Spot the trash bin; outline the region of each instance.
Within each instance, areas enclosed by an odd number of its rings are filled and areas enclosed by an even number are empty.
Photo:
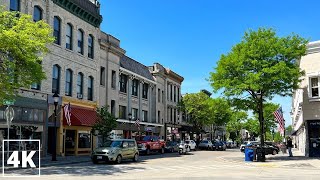
[[[249,147],[245,147],[245,161],[253,161],[254,157],[254,149],[252,147],[248,146]]]

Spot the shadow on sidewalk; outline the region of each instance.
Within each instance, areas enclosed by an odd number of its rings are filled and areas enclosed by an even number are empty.
[[[299,155],[297,156],[289,157],[284,155],[278,156],[280,155],[276,155],[274,156],[267,156],[266,158],[267,160],[276,161],[297,161],[302,160],[300,161],[311,160],[320,160],[320,158],[318,157],[307,157]]]

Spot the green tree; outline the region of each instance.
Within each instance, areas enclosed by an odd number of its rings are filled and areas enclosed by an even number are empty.
[[[224,126],[229,122],[232,117],[232,112],[229,103],[225,99],[221,98],[209,98],[207,101],[209,109],[208,110],[208,124],[212,124],[214,128],[213,130],[213,134],[215,134],[215,131],[219,129],[217,128],[220,126]]]
[[[196,135],[200,134],[200,132],[201,128],[205,125],[209,125],[210,124],[209,111],[209,106],[208,102],[209,96],[202,92],[198,93],[193,93],[187,94],[184,96],[180,105],[180,110],[185,111],[189,118],[188,121],[193,125],[194,131],[198,134]]]
[[[211,85],[215,91],[222,90],[223,95],[229,98],[237,108],[245,110],[253,110],[254,113],[259,115],[260,127],[263,125],[263,109],[264,99],[268,99],[271,100],[275,95],[279,95],[283,96],[292,95],[292,90],[298,88],[298,83],[302,80],[298,79],[305,73],[300,70],[297,60],[302,56],[306,54],[306,45],[308,41],[301,37],[294,34],[284,37],[278,37],[274,29],[260,28],[256,31],[251,30],[246,32],[241,42],[232,47],[231,51],[227,54],[221,56],[214,71],[210,73],[210,79]],[[260,128],[260,133],[264,135],[263,129]],[[260,141],[264,141],[263,136]]]
[[[21,87],[29,88],[32,83],[38,83],[45,78],[45,73],[43,72],[41,63],[44,56],[48,51],[47,45],[55,40],[53,39],[51,27],[43,21],[34,22],[31,16],[17,12],[11,12],[0,10],[0,82],[0,106],[4,99],[12,99],[18,93],[15,91]]]
[[[238,138],[240,137],[240,130],[244,128],[244,124],[248,117],[247,113],[243,111],[236,111],[234,110],[232,114],[231,119],[227,122],[226,127],[227,132],[231,133],[230,134],[230,139],[232,139],[234,141]]]
[[[92,128],[92,132],[94,135],[97,130],[98,132],[99,133],[97,134],[102,135],[103,138],[109,138],[110,132],[117,127],[117,122],[115,117],[109,112],[107,107],[105,106],[96,109],[97,117],[97,118],[96,122]]]

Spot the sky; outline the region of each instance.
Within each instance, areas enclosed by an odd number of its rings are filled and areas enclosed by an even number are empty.
[[[103,19],[101,26],[103,31],[116,37],[121,41],[121,47],[126,50],[126,55],[134,59],[147,66],[157,62],[169,68],[184,77],[182,85],[182,93],[191,93],[198,92],[202,89],[213,91],[206,79],[209,78],[209,74],[214,68],[221,55],[229,52],[232,46],[239,43],[245,31],[261,27],[274,28],[279,36],[284,36],[295,33],[311,41],[320,40],[320,13],[318,13],[318,7],[320,7],[320,1],[272,0],[265,1],[249,0],[227,0],[223,1],[215,0],[100,0]],[[275,97],[272,102],[280,104],[284,112],[284,117],[286,121],[286,126],[291,124],[290,112],[291,108],[291,97]]]

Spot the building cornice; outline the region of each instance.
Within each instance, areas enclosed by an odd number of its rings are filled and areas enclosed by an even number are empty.
[[[96,4],[88,0],[52,0],[54,3],[71,13],[78,17],[87,22],[95,27],[100,27],[100,25],[102,21],[102,17],[100,14],[100,4],[97,2]]]

